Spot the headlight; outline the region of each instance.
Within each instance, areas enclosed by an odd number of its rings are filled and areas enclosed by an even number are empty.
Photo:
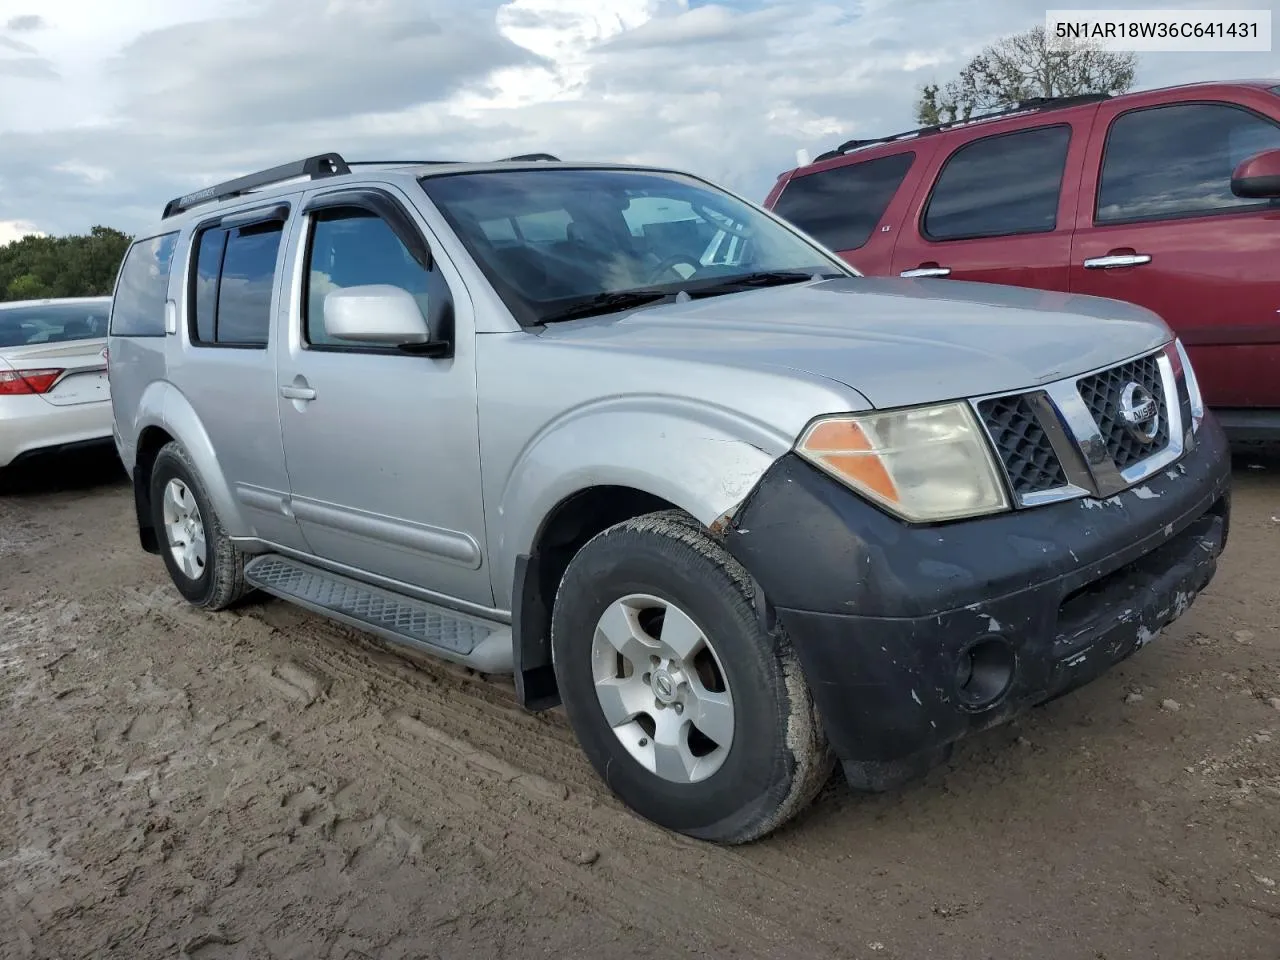
[[[939,521],[992,513],[1010,509],[999,473],[981,429],[967,403],[952,403],[938,406],[825,417],[810,424],[796,445],[797,452],[806,460],[897,515],[914,522]]]
[[[1202,396],[1194,370],[1184,346],[1179,338],[1175,340],[1176,351],[1184,376],[1190,402],[1193,432],[1198,431],[1204,416],[1204,406]]]

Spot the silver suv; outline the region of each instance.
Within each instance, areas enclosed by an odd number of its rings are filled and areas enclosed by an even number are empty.
[[[1230,469],[1221,429],[1204,408],[1185,351],[1153,313],[1107,300],[976,284],[867,279],[763,209],[693,176],[663,169],[565,163],[543,156],[477,164],[349,163],[331,153],[178,197],[126,255],[115,291],[108,350],[117,445],[132,476],[142,548],[161,555],[178,590],[192,603],[216,611],[258,590],[487,674],[511,674],[528,709],[563,706],[585,752],[610,787],[638,813],[675,831],[723,843],[758,839],[802,809],[839,763],[855,788],[884,790],[946,759],[954,742],[1087,682],[1155,637],[1211,580],[1228,531]]]

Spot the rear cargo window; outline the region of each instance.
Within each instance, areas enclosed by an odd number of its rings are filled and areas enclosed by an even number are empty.
[[[959,147],[947,160],[928,200],[923,223],[923,233],[933,240],[955,240],[1049,232],[1056,228],[1060,192],[1072,128],[1066,125],[1056,125],[982,138]]]
[[[52,303],[18,307],[0,308],[0,348],[64,342],[106,337],[109,306],[106,302],[82,303]]]
[[[774,205],[774,212],[811,236],[831,250],[844,251],[860,248],[867,242],[909,170],[915,157],[912,151],[795,177],[787,183]]]
[[[1280,147],[1280,124],[1243,108],[1225,103],[1185,103],[1135,110],[1121,115],[1112,123],[1105,149],[1095,216],[1096,223],[1119,223],[1234,212],[1244,208],[1266,207],[1269,202],[1234,196],[1230,183],[1233,170],[1240,162],[1258,153]]]
[[[165,308],[171,265],[178,234],[173,232],[137,241],[129,249],[124,259],[117,281],[110,316],[111,335],[130,337],[160,337],[165,335]]]

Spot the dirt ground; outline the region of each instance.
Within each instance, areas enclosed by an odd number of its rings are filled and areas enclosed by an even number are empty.
[[[1280,958],[1280,464],[1239,460],[1232,538],[1218,579],[1180,623],[1097,683],[969,743],[924,782],[884,797],[858,797],[833,781],[811,811],[771,838],[746,848],[716,848],[668,834],[629,815],[602,786],[576,747],[561,711],[533,717],[517,709],[511,685],[407,656],[278,601],[260,602],[234,613],[204,615],[180,603],[159,559],[139,550],[124,475],[108,460],[59,464],[9,483],[0,510],[0,958],[246,958],[317,960],[532,957],[995,958]]]

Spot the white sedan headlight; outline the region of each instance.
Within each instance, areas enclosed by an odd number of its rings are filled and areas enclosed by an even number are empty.
[[[960,402],[934,406],[824,417],[810,424],[797,443],[796,452],[806,460],[893,513],[911,522],[934,522],[1001,512],[1011,508],[998,469],[982,430],[967,403]]]

